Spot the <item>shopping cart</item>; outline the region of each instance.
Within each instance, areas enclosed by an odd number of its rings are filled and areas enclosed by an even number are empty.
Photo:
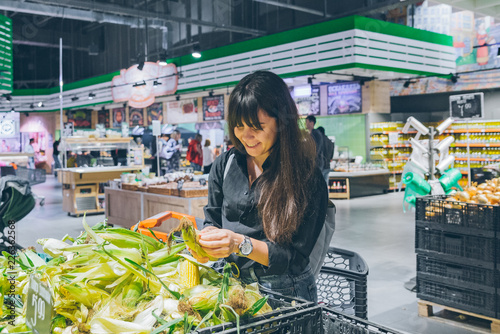
[[[31,169],[24,167],[18,167],[16,171],[16,176],[29,182],[30,186],[43,183],[46,181],[46,169]],[[34,198],[39,201],[40,206],[43,206],[45,202],[45,197],[43,196],[37,195],[33,193]]]
[[[0,182],[0,189],[1,193],[0,200],[0,251],[6,251],[11,253],[13,247],[16,249],[23,249],[15,241],[15,232],[10,232],[15,230],[14,225],[32,211],[35,206],[35,200],[28,181],[12,175],[1,177]]]

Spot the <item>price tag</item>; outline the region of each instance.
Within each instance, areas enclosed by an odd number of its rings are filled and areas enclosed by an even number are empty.
[[[51,295],[49,288],[40,281],[35,275],[31,275],[30,278],[28,293],[26,317],[26,326],[32,330],[33,334],[45,334],[51,332],[52,310],[53,305]]]
[[[391,146],[392,145],[398,144],[399,137],[399,133],[395,132],[397,133],[389,133],[388,136],[388,142]]]

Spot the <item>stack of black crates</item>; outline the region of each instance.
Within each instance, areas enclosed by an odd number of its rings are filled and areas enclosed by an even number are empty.
[[[429,196],[418,198],[416,204],[416,236],[415,247],[417,255],[417,297],[423,300],[489,317],[500,318],[499,301],[498,294],[500,290],[497,262],[500,258],[499,226],[500,212],[500,207],[497,206],[446,201],[446,196]]]

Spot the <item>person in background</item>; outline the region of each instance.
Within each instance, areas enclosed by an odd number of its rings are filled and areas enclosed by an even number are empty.
[[[201,134],[196,134],[194,139],[192,139],[189,143],[186,158],[191,164],[191,167],[192,165],[194,171],[201,171],[203,163],[203,151],[201,146],[201,142],[202,138]]]
[[[2,142],[0,149],[0,152],[10,152],[10,148],[7,144],[5,139],[3,139]]]
[[[159,140],[158,146],[159,146],[157,159],[158,158],[159,159],[160,169],[164,168],[168,168],[168,161],[173,153],[174,152],[170,152],[167,148],[167,143],[170,139],[171,134],[163,133],[159,136],[158,142]],[[163,175],[162,171],[157,175]],[[156,161],[154,161],[154,162],[156,166]]]
[[[33,144],[34,144],[34,138],[32,138],[28,141],[30,142],[25,146],[24,151],[26,153],[30,153],[34,155],[35,152]],[[34,156],[28,158],[28,168],[33,169],[35,169],[35,163]]]
[[[324,177],[327,184],[328,185],[329,185],[329,181],[330,163],[333,157],[334,153],[334,144],[325,134],[325,129],[321,126],[316,129],[322,134],[323,138],[323,143],[324,161],[324,165],[322,171]]]
[[[211,143],[209,139],[206,139],[205,142],[203,149],[203,174],[208,174],[210,171],[212,164],[214,160],[214,153],[211,147],[210,146]]]
[[[317,302],[317,291],[314,274],[309,263],[309,257],[324,225],[328,202],[328,194],[320,169],[315,165],[314,144],[310,136],[299,128],[297,108],[284,81],[274,73],[266,71],[258,71],[245,76],[236,86],[229,97],[228,114],[228,129],[234,148],[220,155],[214,162],[209,176],[208,203],[204,208],[205,216],[204,228],[199,235],[199,242],[208,255],[217,258],[227,258],[227,262],[236,264],[240,272],[240,278],[245,284],[256,283],[282,294]],[[191,249],[192,255],[201,262],[207,262],[209,258],[200,256]]]
[[[316,129],[314,127],[316,123],[316,118],[312,115],[307,116],[305,121],[307,130],[311,135],[316,145],[316,164],[322,171],[326,163],[325,162],[323,141],[323,135]]]
[[[61,163],[59,159],[59,156],[60,152],[58,148],[60,143],[60,140],[56,140],[53,144],[53,154],[54,166],[54,170],[62,168]],[[57,177],[57,171],[54,171],[54,176]]]
[[[179,166],[181,155],[181,149],[182,145],[180,140],[181,136],[180,132],[177,130],[173,130],[172,134],[166,144],[168,153],[166,154],[170,156],[168,159],[168,167],[169,171],[175,171],[179,170]]]

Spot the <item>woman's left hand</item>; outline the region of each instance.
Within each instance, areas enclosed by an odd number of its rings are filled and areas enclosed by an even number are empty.
[[[208,255],[218,258],[225,258],[233,253],[238,251],[238,247],[241,242],[240,239],[243,240],[243,236],[234,232],[230,230],[224,229],[212,229],[207,231],[202,231],[199,235],[199,242]]]

